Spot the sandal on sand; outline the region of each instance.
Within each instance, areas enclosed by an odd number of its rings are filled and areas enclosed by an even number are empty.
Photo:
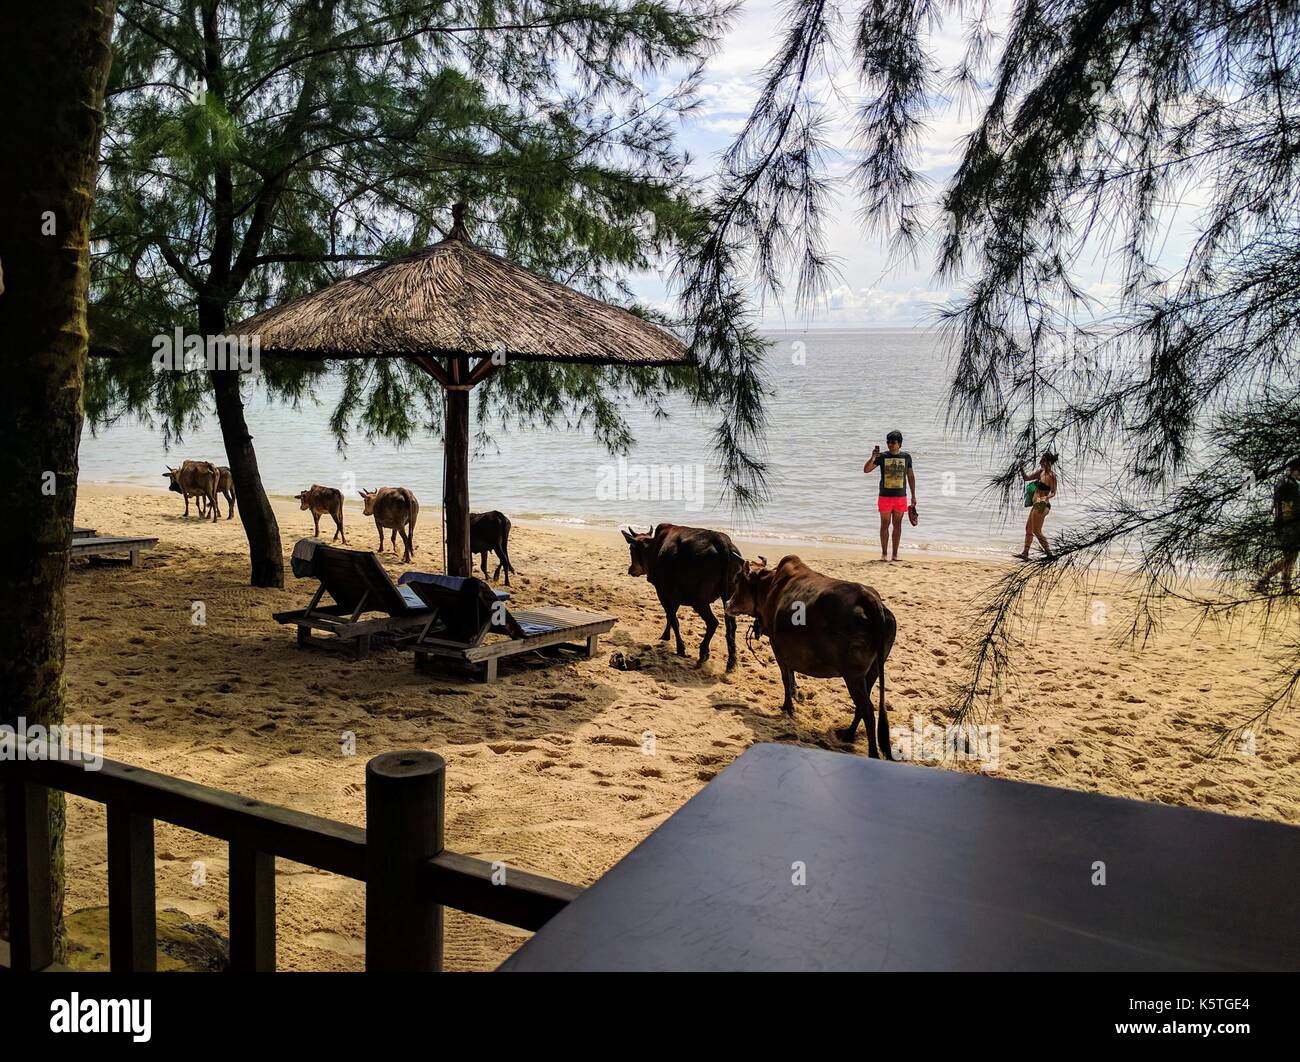
[[[1027,551],[1026,552],[1018,553],[1013,555],[1014,558],[1026,561],[1031,560]]]

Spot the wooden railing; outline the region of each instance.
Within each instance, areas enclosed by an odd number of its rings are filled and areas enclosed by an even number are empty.
[[[42,970],[53,963],[53,929],[49,868],[49,790],[58,790],[107,805],[109,956],[112,971],[150,971],[156,968],[154,822],[161,821],[226,841],[229,846],[229,966],[238,972],[275,970],[275,858],[284,858],[366,883],[365,963],[367,971],[438,971],[442,963],[442,910],[444,905],[524,929],[537,930],[581,892],[581,888],[511,868],[499,868],[494,882],[494,864],[445,850],[443,841],[445,761],[426,750],[382,754],[366,763],[366,830],[109,760],[93,771],[76,761],[34,760],[0,762],[5,801],[10,925],[9,966],[16,971]]]

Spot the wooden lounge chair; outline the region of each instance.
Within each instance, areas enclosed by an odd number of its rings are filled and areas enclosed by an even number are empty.
[[[100,559],[113,554],[127,554],[126,562],[133,567],[138,566],[140,562],[140,551],[157,546],[157,538],[149,537],[119,536],[98,536],[94,529],[74,528],[70,548],[70,557],[88,557],[94,559]]]
[[[279,623],[297,625],[298,645],[304,647],[350,647],[358,660],[369,654],[372,637],[413,635],[426,625],[430,617],[430,608],[411,591],[396,586],[374,553],[333,547],[308,538],[295,546],[292,565],[295,575],[318,578],[319,585],[307,608],[272,614]],[[332,640],[313,637],[312,630],[323,630],[336,635]],[[333,604],[321,604],[321,599],[328,592]],[[382,617],[363,619],[366,613],[382,613]]]
[[[496,680],[498,662],[503,658],[539,650],[575,649],[590,657],[596,654],[599,635],[608,632],[618,620],[612,616],[559,607],[545,607],[512,612],[504,603],[510,595],[494,591],[480,579],[407,572],[398,579],[402,588],[411,591],[433,611],[416,638],[403,647],[414,650],[417,669],[434,659],[453,660],[477,669],[481,666],[485,682]]]

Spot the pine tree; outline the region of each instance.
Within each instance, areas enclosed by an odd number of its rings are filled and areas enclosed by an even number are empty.
[[[1004,468],[993,484],[1007,499],[1043,449],[1058,452],[1067,471],[1105,451],[1115,462],[1114,481],[1088,504],[1082,527],[1056,539],[1054,554],[1008,575],[986,599],[973,670],[956,706],[961,720],[1002,687],[1023,608],[1058,582],[1122,551],[1137,565],[1145,585],[1127,633],[1139,640],[1159,626],[1163,605],[1180,598],[1222,618],[1259,611],[1290,642],[1278,682],[1250,727],[1300,689],[1295,595],[1248,587],[1278,554],[1270,527],[1271,481],[1300,449],[1300,284],[1300,8],[1278,0],[1016,0],[1003,33],[995,35],[987,2],[892,0],[864,5],[852,17],[829,0],[795,0],[751,117],[729,152],[697,254],[682,277],[687,300],[710,325],[722,362],[738,367],[749,358],[740,336],[747,321],[743,274],[747,268],[761,292],[777,292],[792,271],[805,298],[829,278],[819,225],[829,185],[823,107],[813,85],[834,61],[859,72],[863,95],[854,183],[867,226],[915,252],[934,239],[937,271],[960,292],[943,319],[958,352],[950,399],[955,421],[997,446]],[[955,174],[935,202],[920,170],[921,135],[943,92],[966,92],[979,104]],[[947,69],[936,59],[934,29],[963,22],[968,53]],[[1083,273],[1101,259],[1117,291],[1104,302],[1088,296]],[[1168,230],[1176,221],[1194,231],[1187,253],[1169,261]],[[1211,590],[1186,583],[1193,569],[1218,576]]]
[[[149,363],[152,338],[177,328],[218,336],[253,312],[329,283],[344,270],[406,252],[440,238],[453,201],[469,202],[476,240],[530,268],[608,298],[629,296],[619,278],[675,250],[698,224],[673,123],[694,101],[696,70],[726,25],[727,9],[713,0],[520,0],[423,3],[416,0],[316,0],[271,5],[254,0],[216,0],[177,7],[123,0],[117,32],[95,240],[92,352],[107,356],[92,363],[87,406],[93,427],[132,412],[156,421],[169,441],[198,422],[215,402],[250,547],[253,585],[282,584],[279,532],[261,484],[238,372],[154,373]],[[656,405],[669,390],[693,386],[693,377],[680,371],[521,366],[513,365],[480,390],[480,413],[590,425],[609,446],[626,446],[628,433],[616,400],[629,392]],[[330,420],[342,441],[351,427],[401,440],[433,421],[441,397],[423,374],[404,363],[376,361],[345,366],[343,399]],[[263,360],[263,379],[274,394],[300,400],[326,366]],[[653,98],[642,87],[654,74],[675,81]]]

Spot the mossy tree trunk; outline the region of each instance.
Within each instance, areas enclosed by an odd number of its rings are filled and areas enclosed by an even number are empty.
[[[116,0],[67,0],[58,4],[0,4],[0,39],[8,43],[0,67],[0,99],[5,103],[0,128],[0,263],[4,285],[0,297],[0,348],[3,352],[3,384],[0,388],[0,482],[5,488],[6,517],[0,521],[0,597],[6,615],[0,625],[0,722],[50,725],[63,720],[65,632],[64,591],[76,494],[83,377],[87,345],[86,311],[89,273],[89,234]],[[62,869],[63,801],[59,797],[51,805],[52,883],[56,928],[56,958],[62,958]],[[3,811],[0,804],[0,935],[7,936]]]

